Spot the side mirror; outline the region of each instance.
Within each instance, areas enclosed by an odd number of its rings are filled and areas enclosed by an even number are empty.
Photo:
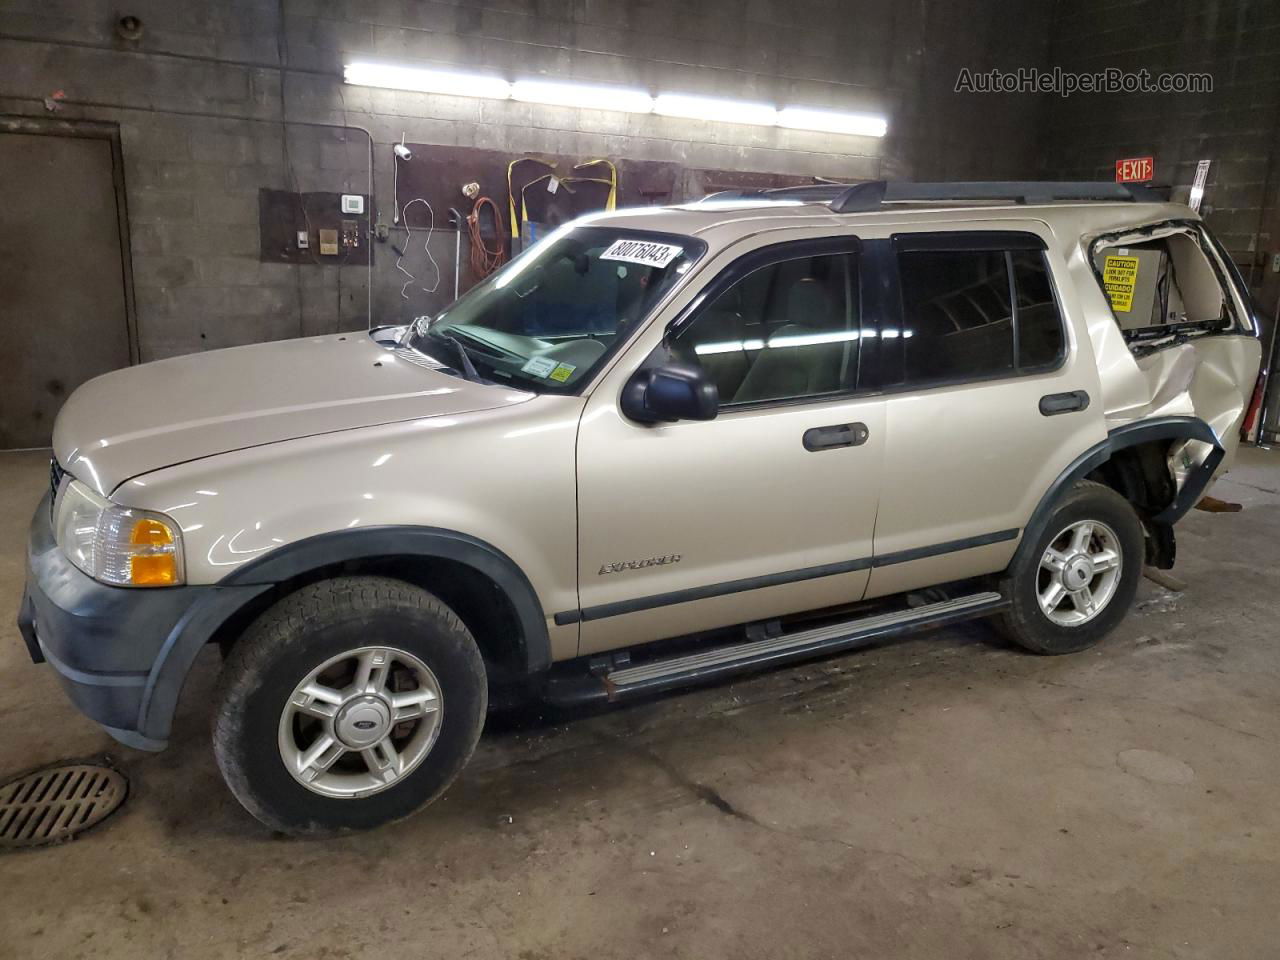
[[[656,367],[637,371],[628,381],[621,394],[621,410],[628,418],[642,423],[673,422],[681,420],[711,420],[717,416],[719,404],[718,389],[700,366],[677,363],[669,363]]]

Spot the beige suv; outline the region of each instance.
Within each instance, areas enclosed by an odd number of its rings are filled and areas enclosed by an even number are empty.
[[[70,397],[57,422],[50,488],[31,525],[28,584],[20,624],[33,658],[54,668],[76,706],[129,746],[162,749],[185,678],[202,647],[216,643],[226,657],[213,711],[215,756],[232,791],[256,818],[284,832],[364,828],[409,814],[441,793],[471,754],[494,696],[531,695],[561,703],[622,699],[851,648],[923,628],[991,615],[1011,638],[1039,654],[1078,651],[1098,642],[1127,612],[1143,565],[1172,566],[1175,524],[1230,460],[1261,355],[1244,283],[1193,212],[1116,184],[862,184],[713,197],[696,205],[592,215],[559,229],[435,317],[400,327],[237,348],[149,363],[92,380]]]

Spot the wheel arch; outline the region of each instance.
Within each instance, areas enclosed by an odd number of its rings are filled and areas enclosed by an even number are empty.
[[[232,572],[204,595],[171,631],[148,677],[139,714],[139,729],[154,740],[166,741],[181,689],[198,653],[210,642],[228,645],[269,606],[305,585],[330,576],[375,573],[403,580],[433,591],[458,614],[475,635],[487,662],[498,664],[504,673],[528,676],[545,671],[551,664],[550,644],[541,603],[526,575],[504,552],[480,539],[441,528],[409,526],[383,526],[326,533],[288,544]]]
[[[1132,495],[1116,479],[1128,454],[1135,454],[1143,446],[1187,439],[1208,443],[1212,448],[1206,459],[1187,476],[1180,489],[1175,487],[1172,499],[1155,511],[1144,511],[1141,504],[1134,504],[1149,538],[1149,562],[1163,568],[1172,567],[1174,557],[1173,525],[1198,501],[1225,455],[1225,448],[1213,428],[1201,418],[1189,416],[1169,416],[1133,422],[1111,430],[1106,438],[1082,453],[1060,473],[1041,498],[1026,526],[1010,566],[1019,564],[1040,539],[1055,507],[1065,492],[1076,482],[1086,478],[1095,479],[1115,489],[1133,503]]]

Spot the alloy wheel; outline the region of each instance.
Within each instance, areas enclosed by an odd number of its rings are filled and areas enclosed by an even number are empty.
[[[1050,542],[1041,559],[1037,579],[1037,590],[1040,609],[1050,621],[1060,626],[1078,626],[1091,620],[1101,613],[1115,594],[1122,573],[1123,559],[1119,538],[1109,526],[1098,521],[1084,520],[1072,524],[1064,529]]]
[[[298,683],[281,714],[278,739],[281,758],[292,777],[309,790],[327,797],[343,799],[363,798],[387,789],[404,779],[423,762],[437,740],[443,713],[443,698],[438,679],[421,659],[396,648],[373,646],[352,650],[324,662]]]

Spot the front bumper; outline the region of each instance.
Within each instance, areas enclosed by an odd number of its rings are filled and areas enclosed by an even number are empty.
[[[47,493],[36,512],[29,531],[27,582],[17,624],[34,662],[48,662],[74,705],[123,744],[140,749],[159,750],[166,745],[170,716],[150,718],[147,710],[156,693],[157,668],[192,609],[212,587],[125,588],[102,585],[76,568],[55,545],[49,499]]]

